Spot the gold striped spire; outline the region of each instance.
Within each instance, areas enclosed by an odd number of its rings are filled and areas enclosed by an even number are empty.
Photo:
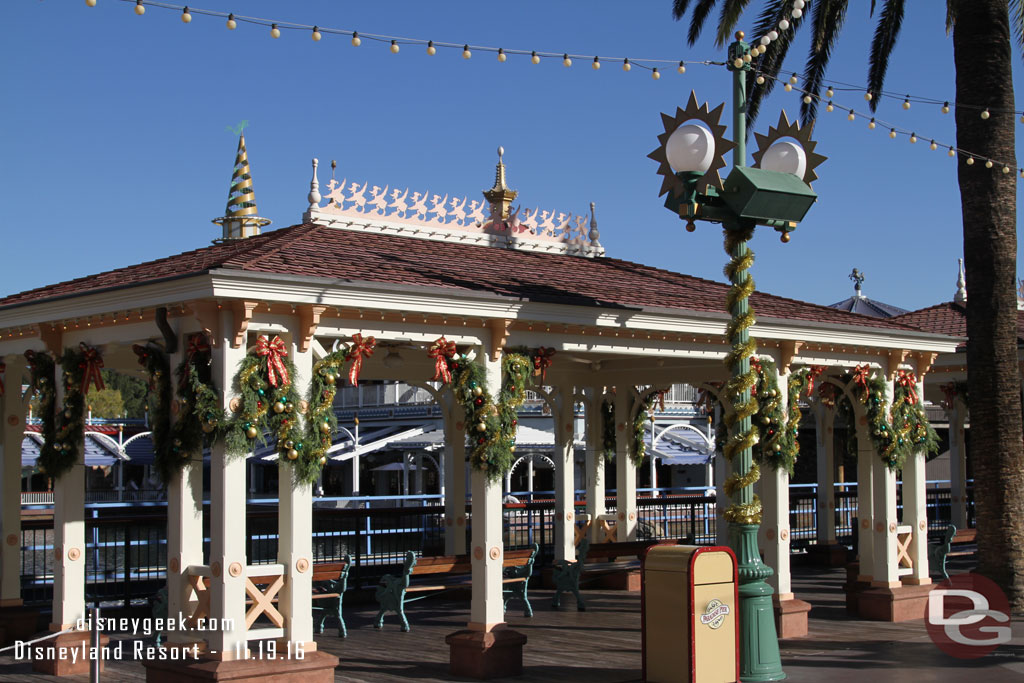
[[[240,134],[229,194],[224,216],[212,220],[222,227],[222,236],[220,241],[245,238],[261,234],[261,228],[271,224],[270,220],[258,216],[249,164],[246,150],[244,134]]]

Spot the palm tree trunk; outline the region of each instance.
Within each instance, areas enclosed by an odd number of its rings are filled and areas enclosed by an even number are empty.
[[[979,110],[958,106],[956,112],[957,143],[960,148],[995,160],[992,170],[983,163],[968,165],[958,158],[958,180],[961,193],[966,278],[968,285],[967,318],[971,445],[975,484],[979,572],[995,581],[1007,592],[1013,612],[1024,612],[1024,448],[1022,442],[1021,381],[1017,358],[1016,253],[1016,189],[1011,44],[1007,0],[951,0],[957,15],[953,34],[957,102],[991,108],[991,118],[982,119]],[[1002,172],[1004,162],[1011,170],[1007,175]]]

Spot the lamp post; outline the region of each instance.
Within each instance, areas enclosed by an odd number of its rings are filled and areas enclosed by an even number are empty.
[[[751,68],[751,52],[740,31],[729,48],[728,67],[733,77],[733,124],[735,143],[724,138],[725,126],[718,123],[724,104],[712,110],[706,104],[699,106],[693,92],[685,109],[678,109],[675,116],[662,115],[666,130],[659,138],[662,145],[648,156],[660,162],[659,172],[663,177],[662,194],[668,193],[665,206],[687,221],[686,230],[693,232],[696,219],[723,224],[728,263],[725,270],[731,281],[726,303],[732,317],[727,328],[731,349],[725,358],[732,375],[724,391],[734,408],[726,418],[730,434],[723,450],[732,467],[724,488],[734,501],[724,514],[730,528],[730,541],[738,560],[741,681],[771,681],[785,678],[780,659],[770,586],[766,582],[773,570],[761,562],[756,537],[762,517],[761,504],[751,487],[759,477],[759,469],[752,459],[752,448],[758,439],[751,422],[758,406],[750,391],[757,379],[749,364],[757,346],[748,331],[755,321],[748,301],[755,288],[748,271],[754,260],[747,244],[758,224],[774,227],[784,243],[817,197],[808,184],[817,177],[814,168],[826,159],[815,153],[809,127],[802,130],[782,113],[778,125],[770,129],[768,135],[759,135],[754,167],[746,166],[746,77]],[[733,149],[733,168],[723,184],[719,174],[727,150]]]

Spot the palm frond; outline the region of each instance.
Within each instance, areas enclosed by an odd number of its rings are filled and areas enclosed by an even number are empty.
[[[738,22],[742,14],[751,0],[725,0],[721,11],[716,39],[716,46],[722,47],[731,40],[733,30]]]
[[[757,116],[762,102],[773,90],[796,31],[803,21],[803,17],[797,19],[790,19],[790,28],[785,31],[779,31],[779,38],[768,45],[768,50],[758,58],[756,69],[747,73],[748,98],[747,109],[747,130],[749,131]],[[766,3],[754,28],[753,35],[762,36],[772,30],[777,30],[778,21],[789,16],[790,4],[788,0],[776,0]],[[765,84],[756,86],[755,71],[765,75]]]
[[[684,17],[688,9],[691,0],[673,0],[673,7],[672,12],[673,18],[677,21]]]
[[[842,29],[848,7],[849,0],[818,0],[813,6],[812,28],[813,28],[811,43],[804,71],[804,90],[818,96],[830,59],[832,50]],[[806,125],[815,119],[819,102],[816,96],[810,103],[801,105],[801,123]]]
[[[691,47],[696,43],[708,17],[716,4],[718,0],[698,0],[698,4],[695,6],[691,17],[691,21],[687,37],[688,43]]]
[[[951,34],[955,25],[957,11],[955,3],[955,0],[947,0],[946,11],[946,20],[945,25],[947,36]]]
[[[1009,0],[1009,10],[1010,26],[1017,48],[1024,53],[1024,2],[1021,0]]]
[[[868,90],[874,96],[869,104],[872,111],[876,111],[879,100],[878,96],[883,87],[889,60],[898,37],[904,15],[905,0],[886,0],[881,12],[872,43],[869,61]]]

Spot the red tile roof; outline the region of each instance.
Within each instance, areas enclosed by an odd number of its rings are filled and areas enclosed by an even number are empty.
[[[917,327],[925,331],[954,336],[967,337],[966,319],[966,309],[964,305],[953,302],[946,302],[892,318],[892,320]],[[1017,310],[1018,326],[1018,341],[1024,341],[1024,311]]]
[[[535,301],[598,307],[658,307],[700,312],[724,313],[725,284],[612,258],[593,258],[507,249],[349,231],[312,224],[303,224],[272,231],[249,239],[219,244],[157,260],[16,294],[0,299],[1,308],[199,274],[218,268],[232,270],[330,278],[334,280],[387,283],[483,292]],[[870,317],[757,292],[750,302],[761,316],[886,329],[917,330],[913,325]]]

